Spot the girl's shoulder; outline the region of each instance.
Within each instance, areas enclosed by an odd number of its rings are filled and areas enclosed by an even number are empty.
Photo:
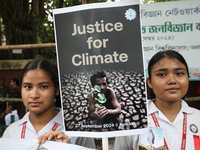
[[[200,118],[199,120],[200,114],[200,110],[196,109],[197,108],[190,107],[191,111],[191,113],[189,113],[188,118],[189,121],[192,122],[193,122],[199,126],[200,126]]]
[[[3,134],[3,138],[15,138],[20,136],[20,134],[22,126],[20,125],[20,121],[22,120],[19,120],[9,125],[5,130]]]
[[[199,115],[200,117],[200,110],[192,107],[190,107],[192,111],[195,115]]]

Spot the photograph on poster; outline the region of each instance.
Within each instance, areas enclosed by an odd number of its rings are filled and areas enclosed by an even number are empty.
[[[113,3],[108,7],[105,3],[92,5],[91,4],[80,7],[75,6],[74,9],[62,9],[54,10],[54,19],[58,64],[60,76],[63,113],[66,131],[94,131],[92,132],[127,131],[122,134],[127,134],[129,130],[143,129],[147,126],[146,107],[146,97],[144,69],[141,36],[140,13],[140,9],[139,5],[128,2],[119,2]],[[113,136],[113,132],[109,133]]]

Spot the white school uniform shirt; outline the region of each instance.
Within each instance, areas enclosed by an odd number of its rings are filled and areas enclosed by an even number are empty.
[[[194,146],[194,142],[193,135],[200,135],[200,118],[199,120],[200,114],[200,110],[195,109],[188,106],[187,103],[182,100],[181,105],[181,109],[174,121],[172,124],[166,117],[155,105],[152,100],[148,100],[147,104],[148,110],[147,114],[148,118],[149,127],[155,127],[154,121],[153,120],[151,116],[152,113],[156,113],[155,114],[160,125],[163,129],[164,130],[164,134],[169,150],[181,150],[182,135],[183,125],[183,121],[184,115],[183,117],[183,112],[187,113],[187,128],[186,145],[186,149],[184,150],[195,150]],[[114,150],[138,150],[139,135],[134,135],[133,136],[129,136],[117,137],[115,140],[114,146]]]
[[[160,125],[163,129],[166,142],[168,146],[169,150],[180,150],[181,148],[182,139],[183,127],[183,122],[184,114],[182,113],[186,113],[187,115],[187,125],[186,146],[185,150],[195,150],[194,145],[194,140],[193,135],[200,135],[200,118],[199,120],[200,114],[200,110],[198,110],[194,108],[189,107],[186,102],[182,100],[181,103],[181,109],[173,122],[170,122],[166,117],[155,105],[152,100],[149,100],[148,103],[148,117],[149,127],[155,127],[155,125],[151,115],[153,113],[155,114]]]
[[[44,127],[37,133],[34,128],[32,124],[29,119],[29,112],[26,113],[22,119],[13,123],[9,126],[6,129],[3,135],[3,138],[21,138],[21,136],[23,125],[26,121],[27,122],[26,126],[25,137],[23,138],[35,139],[42,135],[43,134],[50,131],[56,122],[57,123],[58,123],[56,130],[64,131],[64,126],[62,114],[62,111],[59,111],[59,113]],[[89,148],[95,148],[95,143],[93,138],[79,137],[69,137],[68,143],[74,144],[82,146]]]
[[[3,138],[21,138],[21,136],[23,125],[26,121],[27,122],[26,124],[25,137],[23,138],[32,138],[36,139],[37,138],[43,134],[50,131],[56,122],[58,125],[56,129],[57,130],[64,131],[63,124],[62,114],[60,110],[59,113],[45,126],[37,133],[34,128],[32,124],[29,119],[30,112],[27,112],[24,116],[23,118],[18,121],[14,122],[14,123],[7,127],[3,135]]]

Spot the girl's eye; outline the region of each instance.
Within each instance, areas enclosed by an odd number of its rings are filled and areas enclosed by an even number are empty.
[[[166,76],[166,74],[162,73],[158,73],[157,76],[164,77],[162,76]]]
[[[24,88],[28,90],[32,88],[31,86],[24,86]]]
[[[43,85],[45,86],[41,86],[41,89],[45,89],[49,86]]]
[[[181,76],[185,74],[182,72],[177,72],[179,73],[175,73],[179,76]]]

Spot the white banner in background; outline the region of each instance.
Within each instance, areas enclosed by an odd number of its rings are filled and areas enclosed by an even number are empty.
[[[141,5],[142,34],[143,46],[144,53],[145,59],[145,65],[146,67],[150,59],[156,52],[169,49],[178,51],[183,55],[186,60],[188,64],[191,78],[191,80],[200,80],[200,0],[191,0],[189,1],[166,2],[162,3],[146,4]]]

